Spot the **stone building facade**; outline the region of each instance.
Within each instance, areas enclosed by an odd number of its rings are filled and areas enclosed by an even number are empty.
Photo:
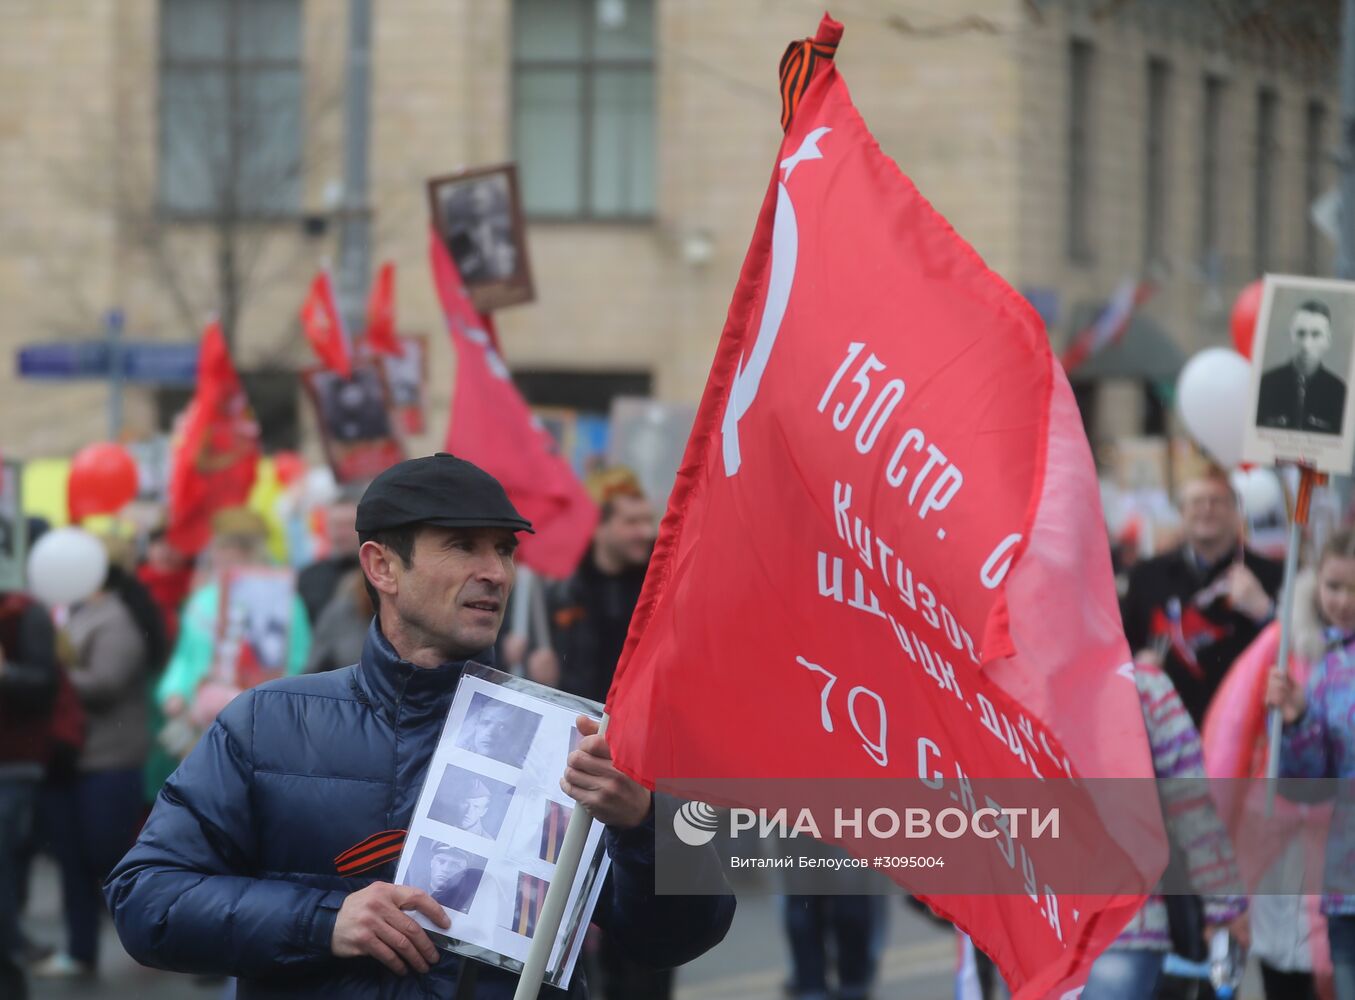
[[[463,167],[517,159],[531,216],[528,238],[538,300],[496,315],[506,358],[540,400],[604,410],[610,393],[641,389],[673,402],[698,399],[779,143],[776,65],[787,41],[813,32],[823,5],[803,0],[374,0],[370,145],[372,261],[395,260],[400,327],[430,335],[430,429],[411,450],[440,446],[454,368],[427,273],[427,178]],[[1126,278],[1151,278],[1160,289],[1142,313],[1183,355],[1226,339],[1226,311],[1239,286],[1264,269],[1330,273],[1332,248],[1309,222],[1308,203],[1336,180],[1335,4],[1303,3],[1311,19],[1277,26],[1230,19],[1228,3],[1155,0],[842,0],[832,11],[848,27],[837,62],[879,143],[990,264],[1041,308],[1056,346]],[[24,343],[96,337],[106,309],[122,310],[129,339],[188,341],[222,300],[223,253],[237,273],[236,353],[277,444],[315,445],[292,373],[310,361],[297,316],[310,274],[337,256],[346,12],[344,0],[6,0],[0,11],[0,348],[8,360]],[[1,450],[21,456],[63,455],[108,433],[102,383],[19,380],[9,360],[0,366]],[[1142,378],[1107,378],[1094,399],[1097,434],[1134,433],[1158,419]],[[162,431],[184,392],[132,387],[127,392],[126,434]],[[245,190],[224,241],[206,169],[228,157]],[[195,99],[234,87],[248,111],[233,145]]]

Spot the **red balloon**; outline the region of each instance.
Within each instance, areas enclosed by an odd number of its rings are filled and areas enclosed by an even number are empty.
[[[274,470],[277,480],[282,486],[287,487],[296,482],[306,471],[304,460],[294,451],[279,451],[272,456]]]
[[[1237,352],[1250,359],[1256,322],[1262,299],[1263,281],[1258,279],[1245,286],[1236,298],[1231,314],[1231,333]]]
[[[72,462],[67,487],[69,513],[72,522],[77,522],[91,515],[116,512],[137,496],[139,478],[136,463],[126,449],[116,443],[101,443],[88,446],[77,453]]]

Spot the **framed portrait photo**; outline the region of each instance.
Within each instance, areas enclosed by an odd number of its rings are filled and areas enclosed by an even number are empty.
[[[432,223],[454,261],[475,308],[482,313],[534,300],[534,290],[527,251],[526,234],[514,164],[503,164],[466,170],[427,181]]]
[[[404,449],[394,423],[388,388],[381,368],[371,362],[355,365],[350,379],[327,369],[310,369],[302,373],[302,379],[317,416],[317,422],[328,460],[338,483],[345,484],[369,480],[404,458]]]
[[[1246,403],[1243,460],[1264,466],[1287,462],[1307,464],[1325,473],[1349,474],[1355,449],[1355,413],[1351,409],[1348,388],[1355,375],[1355,282],[1267,274],[1253,342],[1250,392]]]

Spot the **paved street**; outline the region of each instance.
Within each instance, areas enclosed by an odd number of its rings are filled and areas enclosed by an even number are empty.
[[[775,898],[749,894],[740,900],[735,923],[723,944],[679,972],[678,1000],[780,1000],[788,962]],[[883,957],[879,1000],[950,1000],[955,941],[949,933],[941,931],[891,899],[888,944]],[[98,982],[75,984],[34,983],[34,1000],[64,1000],[68,998],[142,998],[150,1000],[215,1000],[225,994],[222,985],[201,985],[186,977],[139,968],[121,949],[110,925],[106,925],[103,937],[103,976]],[[31,936],[47,944],[61,940],[56,874],[48,862],[41,862],[36,870],[27,926]]]

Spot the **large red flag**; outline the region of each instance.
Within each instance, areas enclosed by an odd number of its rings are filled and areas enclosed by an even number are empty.
[[[547,576],[561,578],[572,574],[582,558],[598,521],[598,510],[565,460],[556,453],[550,433],[538,423],[512,382],[506,365],[495,349],[478,312],[472,306],[456,267],[435,231],[430,234],[430,256],[435,285],[444,310],[457,359],[456,382],[445,448],[481,467],[500,480],[517,509],[534,524],[535,534],[524,535],[519,551],[523,563]]]
[[[329,271],[324,269],[315,275],[301,310],[301,318],[304,332],[321,362],[329,369],[347,378],[352,378],[351,357],[347,337],[343,327]]]
[[[787,129],[610,695],[608,738],[619,768],[650,787],[701,789],[745,779],[741,802],[726,794],[722,804],[768,808],[777,778],[817,779],[925,779],[963,805],[967,775],[1081,789],[1096,837],[1033,844],[992,863],[1007,889],[954,889],[994,895],[930,895],[930,904],[971,934],[1022,998],[1075,995],[1091,962],[1135,911],[1166,858],[1156,806],[1113,824],[1111,797],[1083,777],[1152,777],[1151,760],[1113,588],[1094,470],[1073,397],[1035,312],[967,246],[877,147],[832,61],[842,27],[825,16],[818,38],[793,45],[782,64]],[[1103,859],[1136,875],[1122,896],[1053,890],[1066,863],[1092,868]],[[905,869],[893,869],[900,883],[917,884]]]
[[[259,428],[228,351],[220,326],[213,320],[205,330],[200,349],[196,394],[184,415],[173,449],[168,489],[168,540],[181,551],[190,554],[199,552],[209,541],[211,516],[219,509],[244,504],[253,486],[260,453]]]
[[[369,298],[365,339],[367,348],[374,353],[403,358],[404,348],[396,334],[395,313],[395,266],[393,262],[386,262],[380,268]]]

